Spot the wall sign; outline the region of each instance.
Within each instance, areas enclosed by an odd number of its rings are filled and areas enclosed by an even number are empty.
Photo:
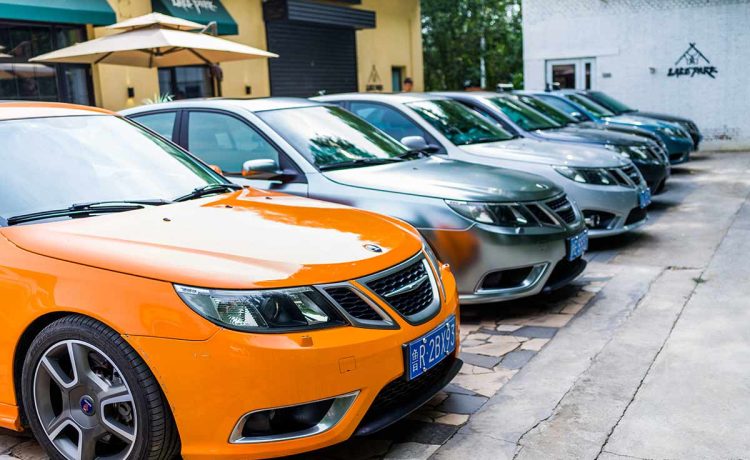
[[[171,0],[172,6],[186,10],[193,10],[197,13],[200,14],[204,11],[216,12],[218,8],[214,1],[215,0]]]
[[[374,92],[383,91],[384,87],[382,81],[375,65],[373,65],[370,73],[366,87],[366,91],[370,92]]]
[[[695,43],[690,43],[688,48],[675,63],[675,67],[669,68],[667,76],[679,78],[681,76],[687,76],[692,78],[698,75],[704,75],[714,79],[718,71],[716,67],[712,65],[707,57],[697,48]]]

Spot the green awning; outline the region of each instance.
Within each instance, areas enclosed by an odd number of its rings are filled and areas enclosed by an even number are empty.
[[[77,24],[108,25],[116,22],[116,15],[106,0],[0,0],[0,18],[5,19],[44,22]]]
[[[207,24],[213,21],[217,22],[217,30],[219,35],[238,35],[238,28],[237,24],[222,4],[220,0],[151,0],[153,11],[196,22],[202,24]]]

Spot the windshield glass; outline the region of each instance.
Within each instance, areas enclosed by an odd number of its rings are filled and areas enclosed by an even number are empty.
[[[606,117],[615,116],[616,114],[602,106],[583,96],[575,94],[565,94],[565,97],[574,102],[577,103],[598,117]]]
[[[559,128],[564,126],[556,122],[537,111],[527,106],[514,97],[494,97],[489,99],[497,107],[515,123],[525,130],[541,130]]]
[[[519,95],[518,97],[520,101],[538,111],[562,126],[572,123],[576,123],[576,120],[565,113],[542,101],[531,96]]]
[[[512,134],[495,125],[458,102],[447,100],[429,100],[406,104],[425,120],[449,139],[454,145],[466,145],[489,142],[504,141],[514,138]]]
[[[389,161],[408,152],[407,148],[386,134],[362,119],[339,107],[327,106],[308,107],[268,111],[256,113],[263,120],[309,160],[319,167],[328,167],[360,160],[376,162],[378,160]]]
[[[19,215],[65,208],[75,204],[90,202],[156,199],[171,200],[208,184],[224,183],[224,180],[180,150],[130,122],[114,116],[95,115],[8,120],[0,122],[0,203],[0,216],[5,219]]]
[[[592,99],[597,103],[617,114],[627,113],[636,111],[623,103],[602,92],[598,91],[591,91],[586,94],[591,99]]]

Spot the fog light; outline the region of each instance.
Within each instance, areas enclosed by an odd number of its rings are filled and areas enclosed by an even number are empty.
[[[616,216],[611,213],[601,211],[583,210],[584,221],[587,227],[591,229],[608,229],[612,223]]]
[[[290,406],[255,411],[243,416],[237,424],[230,437],[230,443],[244,444],[268,442],[301,438],[315,435],[328,430],[337,424],[341,420],[357,397],[358,392],[337,397],[313,402]]]
[[[594,214],[590,216],[585,218],[585,223],[588,227],[592,227],[595,228],[599,226],[601,221],[601,217],[597,214]]]

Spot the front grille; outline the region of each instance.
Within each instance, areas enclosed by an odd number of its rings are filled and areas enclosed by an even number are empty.
[[[635,166],[631,165],[622,168],[623,173],[637,186],[641,184],[641,178],[640,174]]]
[[[423,262],[424,259],[420,258],[409,265],[391,274],[366,282],[366,286],[377,294],[400,314],[407,318],[421,312],[429,307],[435,299],[431,279]]]
[[[415,379],[408,381],[402,377],[391,382],[384,387],[375,398],[362,423],[364,423],[370,419],[376,418],[384,413],[398,408],[403,404],[408,402],[421,396],[424,391],[437,384],[450,370],[455,360],[453,356],[448,356],[434,367]]]
[[[556,225],[556,222],[550,217],[551,216],[536,204],[527,204],[526,207],[534,216],[540,224],[545,225]]]
[[[633,209],[626,218],[625,225],[630,225],[645,220],[647,217],[647,210],[639,207]]]
[[[561,220],[567,224],[572,224],[576,219],[575,212],[572,205],[568,199],[564,194],[563,196],[549,201],[545,203]]]
[[[325,292],[352,317],[360,320],[381,321],[382,319],[378,313],[362,298],[351,289],[346,287],[325,288]]]

